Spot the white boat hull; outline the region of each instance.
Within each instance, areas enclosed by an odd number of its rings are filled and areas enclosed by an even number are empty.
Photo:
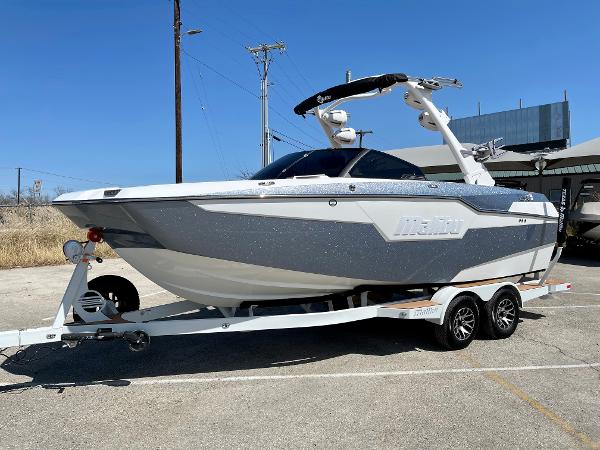
[[[358,286],[383,286],[396,284],[391,282],[338,277],[266,267],[210,258],[182,253],[164,249],[118,249],[120,256],[144,275],[165,289],[183,298],[200,304],[221,307],[235,307],[243,303],[249,304],[281,299],[292,299],[309,298],[350,291]],[[510,277],[517,274],[545,270],[552,255],[554,244],[542,247],[464,270],[452,279],[452,283],[468,282],[477,280]]]
[[[81,227],[102,227],[105,239],[118,254],[152,281],[181,297],[204,305],[227,306],[286,299],[303,299],[387,285],[402,286],[441,285],[507,277],[543,270],[548,266],[556,237],[557,211],[545,197],[502,188],[416,181],[318,179],[314,180],[282,180],[267,188],[255,182],[224,182],[216,193],[187,198],[156,198],[151,187],[125,189],[112,199],[97,199],[97,192],[73,194],[56,203],[63,212]],[[192,192],[193,185],[183,185],[182,192]],[[201,182],[194,191],[200,192],[208,187]],[[175,192],[178,186],[160,190]]]

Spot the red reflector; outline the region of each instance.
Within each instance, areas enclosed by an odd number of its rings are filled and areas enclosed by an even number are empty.
[[[571,289],[571,284],[569,283],[566,285],[567,289]]]
[[[87,235],[87,239],[90,241],[97,243],[101,241],[103,236],[101,230],[96,228],[92,228],[88,230]]]

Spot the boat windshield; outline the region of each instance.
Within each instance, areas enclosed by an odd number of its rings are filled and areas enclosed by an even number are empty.
[[[329,177],[338,177],[349,163],[363,150],[355,148],[353,149],[342,149],[315,150],[303,152],[295,152],[284,156],[257,172],[251,179],[258,180],[289,178],[298,176],[317,175],[325,175]]]
[[[600,202],[600,180],[594,180],[584,180],[581,188],[576,198],[575,203],[575,208],[578,209],[582,208],[585,203],[592,202]]]
[[[357,148],[347,148],[343,149],[328,149],[297,152],[286,155],[257,172],[251,179],[256,180],[281,179],[301,176],[320,175],[325,175],[329,177],[337,177],[346,176],[355,178],[402,179],[425,179],[421,170],[416,166],[396,157],[379,151]]]

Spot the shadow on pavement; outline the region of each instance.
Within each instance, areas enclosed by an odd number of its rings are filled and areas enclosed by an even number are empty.
[[[600,267],[600,252],[597,247],[593,249],[587,248],[567,248],[563,252],[559,262],[568,264],[589,267]]]
[[[382,356],[420,350],[443,351],[432,339],[431,323],[417,321],[400,321],[392,319],[373,319],[353,323],[314,328],[161,337],[153,338],[148,349],[142,352],[131,352],[123,340],[103,342],[86,341],[74,349],[63,347],[58,343],[53,346],[31,346],[21,362],[5,360],[0,367],[11,374],[27,376],[33,378],[31,382],[0,386],[0,393],[13,392],[39,386],[52,389],[59,389],[67,387],[99,384],[119,387],[128,385],[130,379],[188,374],[207,374],[228,376],[222,372],[282,367],[309,363],[351,354]]]
[[[13,359],[6,359],[0,367],[8,373],[31,377],[31,382],[0,386],[0,393],[13,393],[39,386],[49,389],[60,389],[76,386],[103,385],[117,387],[128,386],[130,379],[191,374],[201,375],[206,374],[228,376],[227,372],[301,365],[351,354],[383,356],[421,350],[439,352],[444,350],[433,339],[433,324],[423,321],[403,321],[379,318],[338,325],[298,329],[169,336],[153,338],[148,349],[141,352],[132,352],[123,340],[102,342],[85,341],[74,349],[68,348],[62,344],[30,346],[20,362]],[[521,311],[521,319],[538,320],[546,316],[528,311]],[[480,334],[476,339],[483,339]]]

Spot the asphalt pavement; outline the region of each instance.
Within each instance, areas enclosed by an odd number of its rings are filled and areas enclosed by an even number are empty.
[[[506,341],[478,338],[465,351],[443,351],[435,344],[426,322],[379,319],[319,328],[154,338],[146,352],[131,352],[123,341],[87,342],[73,349],[55,345],[30,347],[19,362],[4,360],[0,366],[0,448],[20,449],[89,448],[101,449],[134,448],[441,448],[600,448],[600,259],[572,255],[560,261],[552,276],[573,283],[573,291],[535,300],[525,307],[516,333]],[[0,330],[49,325],[72,271],[72,265],[0,271]],[[94,266],[90,277],[109,273],[125,276],[137,286],[144,307],[176,300],[117,258]]]

